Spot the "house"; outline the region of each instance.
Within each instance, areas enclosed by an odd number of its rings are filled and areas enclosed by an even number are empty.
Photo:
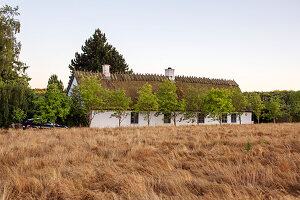
[[[126,91],[126,95],[131,97],[133,101],[136,99],[138,89],[142,87],[147,82],[152,85],[153,92],[156,92],[163,80],[168,79],[176,84],[178,97],[184,95],[189,87],[208,89],[215,88],[239,88],[238,84],[233,80],[214,79],[182,76],[175,76],[174,69],[170,68],[165,69],[165,75],[147,74],[110,74],[109,65],[102,65],[103,71],[102,73],[98,73],[83,71],[75,71],[70,79],[67,90],[67,95],[70,96],[74,86],[80,84],[81,77],[88,77],[95,76],[100,80],[102,87],[112,90],[123,89]],[[91,123],[91,127],[118,127],[118,119],[110,116],[115,112],[111,111],[106,111],[95,115]],[[128,115],[122,122],[121,126],[147,126],[147,123],[144,119],[144,115],[141,113],[136,114],[131,111],[128,111]],[[206,124],[218,124],[218,121],[208,117],[202,118],[200,116],[196,119],[190,120],[182,120],[177,122],[176,125]],[[155,116],[156,112],[152,112],[150,126],[154,126],[169,125],[174,124],[172,120],[164,119],[164,115]],[[222,123],[239,124],[239,120],[236,114],[233,114],[228,116],[224,116]],[[242,124],[251,124],[252,112],[246,110],[241,117]],[[177,118],[183,118],[183,114]]]

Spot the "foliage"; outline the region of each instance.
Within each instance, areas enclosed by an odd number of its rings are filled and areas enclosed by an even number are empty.
[[[208,113],[207,112],[205,108],[206,108],[204,102],[205,98],[207,94],[207,90],[202,90],[195,88],[191,87],[189,88],[188,89],[187,94],[185,98],[186,103],[185,104],[185,119],[192,119],[192,122],[198,115],[199,114],[203,116],[207,116]]]
[[[5,83],[1,82],[0,83],[0,127],[7,127],[14,121],[13,116],[13,111],[19,108],[19,109],[23,110],[26,115],[28,116],[32,116],[34,111],[33,107],[33,101],[35,97],[33,90],[32,90],[25,85],[14,82]]]
[[[27,66],[23,63],[18,60],[21,48],[21,43],[16,40],[16,34],[20,32],[20,23],[15,17],[19,15],[18,11],[18,7],[13,8],[5,4],[0,10],[0,81],[8,82],[11,81],[15,81],[19,83],[26,83],[29,79],[25,73]]]
[[[56,84],[59,90],[63,91],[64,89],[64,88],[63,84],[61,80],[58,80],[58,76],[56,74],[52,74],[54,75],[51,75],[48,81],[48,83],[47,87],[48,89],[51,84]]]
[[[135,107],[136,112],[140,112],[145,114],[144,120],[146,120],[148,124],[148,126],[150,125],[151,115],[151,111],[158,111],[158,100],[155,94],[152,93],[152,87],[149,83],[145,83],[137,92],[138,93],[138,97]]]
[[[119,90],[109,92],[109,108],[114,111],[115,111],[111,116],[111,117],[115,117],[118,119],[119,123],[119,128],[121,125],[121,123],[128,114],[125,112],[128,111],[132,102],[130,97],[126,97],[126,95],[125,90],[117,89]]]
[[[66,94],[61,91],[57,86],[56,84],[50,84],[48,89],[44,96],[38,99],[35,103],[38,108],[38,111],[34,118],[38,118],[40,121],[45,122],[49,121],[53,123],[53,127],[54,126],[57,119],[59,116],[62,120],[63,119],[68,115],[70,108],[70,106]]]
[[[283,115],[281,108],[282,106],[281,100],[278,98],[276,98],[272,97],[269,101],[265,103],[265,107],[266,111],[267,112],[263,113],[263,117],[268,119],[272,119],[275,124],[277,118]]]
[[[88,113],[88,123],[89,127],[90,127],[92,120],[97,113],[105,111],[106,108],[107,110],[108,102],[107,104],[108,96],[108,91],[105,89],[101,87],[100,80],[99,80],[95,77],[88,77],[86,78],[82,77],[78,86],[79,92],[80,98],[81,96],[82,103]]]
[[[123,57],[112,45],[108,44],[106,37],[104,33],[102,33],[100,29],[96,29],[92,37],[85,41],[85,45],[81,47],[83,53],[75,52],[75,58],[71,60],[69,67],[71,71],[77,70],[94,71],[92,72],[102,71],[102,65],[107,64],[111,65],[110,70],[113,73],[121,72],[122,73],[128,73],[132,71],[128,67]]]
[[[178,115],[184,111],[185,105],[185,100],[183,99],[179,99],[176,92],[177,89],[175,84],[167,79],[161,83],[161,84],[156,95],[158,99],[158,114],[170,115],[173,120],[175,127],[176,125],[176,119]]]
[[[208,115],[214,119],[218,120],[221,125],[222,121],[222,114],[229,114],[233,112],[234,110],[232,103],[232,100],[231,100],[229,91],[225,89],[225,90],[216,89],[212,88],[207,94],[204,101],[206,109],[209,114]]]
[[[230,92],[231,97],[232,101],[233,109],[234,107],[234,112],[238,114],[240,124],[242,123],[241,118],[241,116],[245,111],[247,104],[247,100],[239,88],[235,89],[231,89]]]
[[[82,99],[80,95],[79,87],[73,87],[71,92],[70,99],[70,110],[69,114],[66,118],[66,122],[68,127],[81,126],[88,126],[88,111],[86,107],[84,105],[82,101]]]
[[[245,149],[246,151],[250,151],[252,147],[252,145],[248,140],[247,147]]]
[[[257,93],[251,93],[247,95],[248,97],[249,106],[252,108],[253,112],[256,116],[259,124],[260,120],[260,119],[264,106],[261,99],[260,95]]]
[[[26,114],[22,109],[18,108],[16,108],[15,110],[14,108],[13,114],[13,118],[14,122],[16,122],[20,123],[26,118]]]

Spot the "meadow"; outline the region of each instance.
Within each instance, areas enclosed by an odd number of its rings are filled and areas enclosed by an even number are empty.
[[[44,130],[0,130],[0,199],[139,199],[300,199],[300,123],[286,124],[232,125],[213,125],[170,127],[155,127],[102,129],[80,128]]]

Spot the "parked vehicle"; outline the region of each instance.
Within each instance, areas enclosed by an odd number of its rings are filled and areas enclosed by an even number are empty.
[[[35,128],[44,129],[53,128],[53,123],[51,122],[35,122],[39,120],[37,119],[28,119],[24,121],[22,125],[23,125],[23,129],[37,129]],[[63,125],[55,124],[54,128],[68,128],[68,127]]]

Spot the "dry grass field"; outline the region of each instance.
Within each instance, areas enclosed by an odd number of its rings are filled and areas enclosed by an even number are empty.
[[[0,130],[0,199],[155,199],[300,199],[300,123],[296,124],[281,124],[200,126],[104,129],[82,129],[26,131],[16,130]]]

